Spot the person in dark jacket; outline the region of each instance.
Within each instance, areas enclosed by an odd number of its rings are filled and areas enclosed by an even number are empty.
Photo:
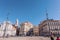
[[[54,39],[51,35],[51,38],[50,36],[51,40],[55,40]]]
[[[52,40],[54,40],[54,37],[52,36],[49,38]]]

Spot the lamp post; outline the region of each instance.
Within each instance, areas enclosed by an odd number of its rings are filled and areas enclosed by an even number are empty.
[[[49,23],[47,24],[49,28],[49,37],[51,35],[50,30],[50,28]]]
[[[6,27],[5,25],[5,27],[3,37],[5,37]]]
[[[3,37],[5,37],[6,33],[6,28],[8,24],[7,20],[8,21],[9,20],[8,15],[9,17],[9,13],[7,13],[7,16],[6,25],[5,25]]]
[[[6,33],[7,22],[6,20],[6,25],[5,25],[3,37],[5,37]]]

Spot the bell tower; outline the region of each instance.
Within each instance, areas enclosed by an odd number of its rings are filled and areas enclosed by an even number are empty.
[[[16,26],[18,26],[18,19],[16,19],[15,27]]]

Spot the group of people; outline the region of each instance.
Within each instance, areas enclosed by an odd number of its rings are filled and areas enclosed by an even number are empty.
[[[54,36],[51,36],[50,39],[53,40],[54,40]],[[59,36],[57,36],[56,40],[60,40]]]

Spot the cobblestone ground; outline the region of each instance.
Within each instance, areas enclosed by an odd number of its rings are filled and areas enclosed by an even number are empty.
[[[50,38],[48,37],[39,37],[35,36],[37,37],[12,37],[4,38],[0,38],[0,40],[50,40]],[[55,40],[56,40],[56,39],[55,38]]]

